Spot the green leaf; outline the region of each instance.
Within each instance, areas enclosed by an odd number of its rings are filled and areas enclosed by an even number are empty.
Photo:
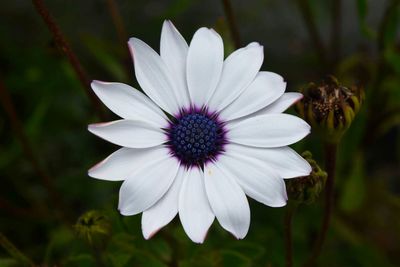
[[[126,266],[149,267],[167,267],[167,265],[158,259],[152,254],[147,251],[141,250],[137,250]]]
[[[69,267],[73,267],[77,266],[82,267],[96,267],[97,265],[95,261],[91,255],[89,254],[79,254],[81,255],[72,256],[66,259],[66,260],[62,266]]]
[[[221,266],[228,267],[244,267],[251,266],[251,259],[242,254],[235,251],[227,250],[223,250],[225,251],[221,251],[221,262],[222,262]]]
[[[127,266],[128,262],[131,260],[132,256],[132,254],[130,253],[118,252],[114,252],[116,253],[109,254],[106,256],[111,264],[115,267],[122,267]]]
[[[390,47],[388,47],[384,52],[384,58],[387,63],[391,66],[396,73],[400,74],[400,55],[394,48]]]
[[[15,267],[19,266],[19,262],[16,260],[12,258],[0,258],[0,267]]]
[[[48,97],[45,97],[41,99],[41,100],[35,107],[29,119],[26,123],[26,131],[30,138],[34,140],[35,139],[40,135],[42,128],[42,123],[44,120],[49,109],[49,107],[52,102],[52,100],[47,98]]]
[[[342,195],[340,201],[340,206],[344,211],[349,212],[353,211],[360,207],[365,197],[365,193],[366,189],[365,187],[364,170],[365,170],[364,165],[364,158],[360,152],[355,158],[352,165],[353,169],[349,176],[347,178],[344,183]]]
[[[262,257],[265,252],[265,247],[260,244],[256,243],[246,242],[247,241],[243,241],[239,243],[235,243],[229,248],[231,249],[238,252],[243,254],[252,259],[258,258]]]
[[[365,21],[367,13],[368,7],[368,5],[367,0],[357,0],[357,8],[360,21],[361,20]]]
[[[172,18],[177,16],[180,14],[181,14],[187,10],[195,1],[191,0],[173,0],[168,6],[168,8],[165,13],[165,17],[164,15],[163,18]]]
[[[93,36],[86,35],[82,38],[84,43],[92,54],[94,58],[102,68],[110,73],[116,80],[121,81],[126,81],[127,79],[126,74],[124,70],[123,65],[118,59],[113,56],[111,52],[116,49],[113,49],[112,45],[103,40]]]
[[[395,8],[389,12],[388,16],[386,26],[384,30],[384,46],[386,47],[395,43],[397,34],[399,14],[399,6],[395,4]]]
[[[377,35],[375,31],[370,28],[367,24],[366,20],[368,12],[368,4],[367,0],[357,0],[357,7],[359,22],[359,26],[361,30],[361,31],[365,36],[370,38],[372,39],[376,38]]]
[[[231,35],[227,21],[222,17],[216,21],[215,27],[216,31],[220,34],[223,40],[224,46],[224,54],[227,55],[231,54],[235,49],[235,45],[233,39]]]

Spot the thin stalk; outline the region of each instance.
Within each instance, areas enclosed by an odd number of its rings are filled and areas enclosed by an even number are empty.
[[[126,46],[127,39],[127,35],[123,21],[122,17],[119,10],[117,3],[113,0],[107,0],[107,3],[110,14],[115,28],[117,32],[118,38],[121,44],[125,45]]]
[[[90,88],[90,80],[87,75],[82,65],[73,51],[70,46],[50,12],[47,8],[42,0],[32,0],[34,6],[52,34],[55,41],[58,47],[64,54],[67,58],[82,85],[85,92],[92,104],[97,114],[102,120],[106,120],[105,114],[98,99]]]
[[[171,260],[166,264],[170,267],[178,267],[179,263],[179,253],[178,248],[179,250],[179,245],[175,238],[172,235],[165,231],[160,232],[160,233],[164,239],[170,246],[172,249],[172,251]]]
[[[392,17],[397,11],[397,7],[400,3],[400,0],[393,0],[388,3],[388,4],[384,12],[384,14],[379,26],[378,35],[377,39],[378,47],[379,52],[382,52],[385,48],[386,43],[385,42],[385,36],[386,30],[389,24]]]
[[[317,28],[311,8],[308,0],[296,0],[303,19],[306,27],[309,34],[314,47],[316,51],[320,61],[323,66],[326,67],[327,63],[326,49]]]
[[[367,111],[367,123],[366,129],[373,129],[372,131],[370,130],[365,131],[365,134],[363,138],[362,145],[364,147],[368,147],[373,141],[377,132],[373,130],[380,129],[375,125],[377,121],[381,122],[382,118],[386,118],[382,112],[382,106],[386,106],[386,102],[388,101],[388,95],[385,90],[380,90],[380,88],[387,75],[390,74],[387,64],[384,58],[384,54],[386,46],[385,39],[385,33],[389,25],[390,19],[397,11],[400,0],[391,0],[387,5],[381,20],[380,23],[378,32],[377,43],[379,55],[377,64],[377,69],[375,77],[370,88],[370,99],[374,99],[374,101],[370,101]]]
[[[125,67],[126,77],[130,77],[132,72],[131,68],[132,64],[130,55],[128,51],[129,51],[127,44],[128,38],[128,37],[124,23],[120,12],[117,4],[115,0],[107,0],[107,4],[108,8],[110,14],[115,28],[117,33],[118,39],[122,48],[123,48],[123,58],[122,58],[124,66]]]
[[[36,173],[41,179],[42,183],[44,187],[47,191],[53,203],[57,207],[58,212],[66,210],[63,207],[60,196],[54,185],[53,180],[40,164],[40,161],[37,157],[31,145],[23,128],[21,120],[20,120],[16,111],[15,106],[7,89],[0,79],[0,102],[9,118],[13,130],[17,138],[20,143],[25,154],[31,163],[33,168]]]
[[[238,48],[241,46],[241,40],[239,30],[237,24],[236,19],[230,0],[225,0],[221,1],[223,2],[224,11],[227,18],[232,39],[233,39],[235,47]]]
[[[293,241],[292,232],[292,224],[294,213],[297,207],[297,205],[293,203],[289,202],[287,207],[286,210],[284,220],[284,230],[285,240],[284,238],[285,245],[285,249],[286,261],[285,266],[288,267],[292,267],[293,265],[293,248],[292,239]]]
[[[332,14],[331,21],[332,19],[331,28],[331,37],[330,44],[331,42],[332,60],[332,69],[336,66],[339,61],[341,52],[341,34],[342,12],[342,1],[340,0],[332,0]]]
[[[307,262],[305,263],[304,267],[310,267],[314,266],[316,261],[320,254],[322,250],[325,239],[329,228],[332,215],[333,206],[334,200],[334,186],[336,165],[337,149],[337,144],[333,143],[325,143],[325,169],[328,175],[327,178],[325,192],[324,213],[321,227],[311,255]]]
[[[6,250],[9,255],[14,259],[18,261],[21,265],[22,266],[36,266],[31,259],[30,259],[19,250],[4,234],[0,232],[0,245],[4,248],[2,249]]]

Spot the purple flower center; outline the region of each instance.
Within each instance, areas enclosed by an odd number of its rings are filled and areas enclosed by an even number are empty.
[[[177,157],[181,162],[183,164],[189,167],[192,166],[203,166],[204,163],[211,160],[215,160],[216,156],[223,151],[223,145],[226,143],[225,138],[225,132],[223,128],[223,123],[219,122],[216,115],[211,115],[203,110],[195,111],[183,112],[176,118],[172,122],[167,134],[169,139],[168,144],[172,151],[173,155]]]

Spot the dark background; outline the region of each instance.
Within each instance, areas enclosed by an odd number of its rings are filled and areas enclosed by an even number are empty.
[[[273,209],[251,201],[252,221],[248,236],[243,241],[236,241],[215,222],[204,245],[193,244],[185,235],[177,219],[148,242],[141,235],[140,216],[121,217],[116,210],[120,183],[95,180],[87,177],[87,169],[117,148],[90,135],[86,128],[88,124],[100,120],[73,68],[57,45],[47,27],[29,0],[0,2],[0,81],[1,91],[0,126],[0,229],[1,233],[0,266],[19,266],[29,261],[45,266],[180,266],[284,266],[283,223],[285,208]],[[400,59],[398,27],[399,0],[342,0],[340,12],[334,12],[335,1],[301,0],[231,0],[242,44],[257,41],[266,47],[263,69],[281,74],[288,83],[288,91],[297,91],[310,81],[317,82],[327,74],[334,74],[344,86],[356,85],[365,89],[366,98],[362,108],[340,145],[338,158],[335,206],[331,227],[318,266],[400,266],[400,139],[399,135],[400,113]],[[90,79],[124,82],[138,88],[125,40],[132,36],[140,38],[158,51],[162,20],[170,18],[188,42],[196,30],[202,26],[213,27],[223,35],[228,54],[234,47],[221,1],[180,0],[168,1],[91,0],[85,1],[46,0],[45,2]],[[316,203],[298,207],[293,224],[295,266],[300,266],[308,256],[322,217],[322,197]],[[111,222],[112,230],[104,247],[89,246],[73,227],[79,216],[89,210],[99,210]],[[294,147],[299,152],[310,150],[322,166],[322,147],[320,138],[313,134]],[[118,8],[123,25],[119,35],[111,14],[110,1]],[[310,34],[314,26],[324,47],[318,46],[318,36]],[[333,25],[338,26],[339,35],[332,34]],[[304,14],[304,4],[310,8],[310,14]],[[117,118],[106,110],[108,119]]]

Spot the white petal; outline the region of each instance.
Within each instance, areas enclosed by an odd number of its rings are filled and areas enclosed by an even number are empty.
[[[134,62],[136,78],[144,92],[159,106],[170,114],[176,114],[179,110],[179,106],[175,98],[174,90],[173,88],[174,84],[168,69],[159,55],[154,50],[141,40],[131,37],[128,43]]]
[[[277,113],[281,113],[283,112],[295,103],[300,100],[303,96],[301,93],[293,92],[288,92],[290,93],[285,93],[279,98],[276,101],[262,109],[257,112],[253,114],[254,116],[266,114]]]
[[[214,30],[205,28],[199,28],[194,35],[189,48],[187,60],[187,80],[191,101],[195,106],[200,107],[206,103],[213,93],[220,79],[223,63],[223,42],[221,37]]]
[[[128,177],[134,172],[138,169],[152,161],[156,156],[160,154],[160,150],[166,149],[161,146],[156,146],[158,147],[134,149],[136,148],[126,148],[124,147],[116,151],[109,156],[105,159],[97,164],[88,171],[88,175],[94,178],[112,181],[117,181],[124,180]]]
[[[160,53],[161,57],[166,64],[172,76],[175,86],[173,87],[176,98],[178,103],[180,107],[184,107],[188,108],[190,105],[190,99],[186,79],[186,63],[188,50],[188,46],[185,40],[182,36],[174,26],[170,20],[165,20],[163,26],[161,36],[160,49]]]
[[[150,208],[143,212],[142,217],[142,230],[144,238],[147,239],[151,238],[157,231],[169,223],[176,215],[178,211],[178,206],[179,194],[183,179],[186,175],[186,170],[182,167],[180,167],[174,181],[168,190],[160,200]]]
[[[310,133],[310,126],[303,120],[295,116],[286,114],[266,114],[245,119],[232,123],[227,122],[228,134],[228,138],[231,142],[258,147],[279,147],[292,144],[302,139]]]
[[[162,130],[152,125],[142,121],[126,120],[111,121],[113,122],[92,124],[88,126],[88,130],[92,133],[108,141],[117,145],[134,148],[143,148],[156,146],[162,144],[166,142],[166,135],[162,131]]]
[[[311,167],[309,163],[292,149],[286,146],[282,147],[274,148],[259,148],[230,143],[225,146],[226,153],[238,155],[243,155],[248,157],[252,159],[257,159],[263,161],[275,171],[278,173],[279,177],[284,178],[288,178],[299,177],[309,175],[311,171]]]
[[[220,112],[220,116],[224,121],[240,118],[255,112],[269,105],[276,100],[283,94],[285,90],[286,84],[280,76],[274,73],[268,72],[259,72],[256,77],[250,85],[242,93],[239,97],[224,109]]]
[[[175,178],[179,168],[179,162],[169,154],[168,150],[164,148],[157,157],[156,157],[149,163],[139,169],[128,177],[123,183],[120,189],[119,198],[119,203],[118,207],[122,215],[134,215],[146,210],[155,204],[167,191],[169,189]]]
[[[218,164],[225,172],[235,177],[246,194],[250,197],[270,207],[281,207],[286,205],[287,197],[286,189],[284,181],[269,165],[268,167],[268,162],[264,162],[260,160],[252,158],[244,154],[230,153],[227,149],[227,153],[218,159]]]
[[[105,105],[113,112],[124,119],[141,120],[152,123],[161,128],[167,126],[167,118],[163,112],[146,96],[134,88],[122,83],[111,83],[107,82],[93,81],[91,84],[92,89]]]
[[[252,43],[244,48],[239,49],[232,53],[224,62],[220,81],[207,106],[213,111],[220,111],[240,95],[255,78],[263,62],[263,46],[261,46],[257,43]]]
[[[233,234],[236,238],[241,239],[245,237],[248,231],[250,223],[250,210],[248,202],[244,192],[235,179],[225,173],[214,163],[208,163],[205,167],[204,174],[205,172],[205,185],[208,198],[212,209],[215,215],[222,227]]]
[[[211,209],[205,190],[203,171],[195,167],[188,170],[188,174],[184,179],[180,192],[179,201],[179,216],[186,233],[193,242],[199,243],[203,243],[209,228],[213,222],[215,217]]]

